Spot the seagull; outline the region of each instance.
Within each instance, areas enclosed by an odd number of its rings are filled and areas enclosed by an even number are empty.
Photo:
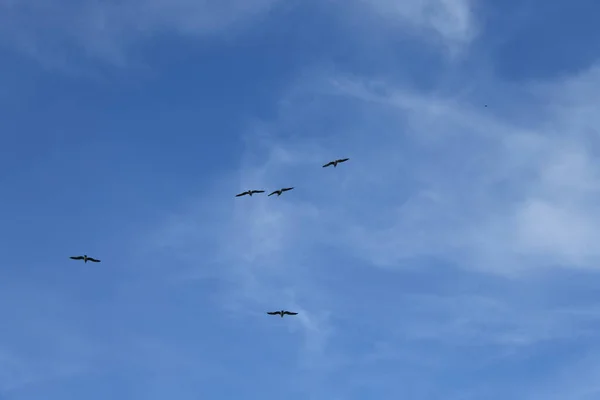
[[[282,310],[280,311],[267,312],[267,314],[272,315],[280,315],[282,319],[284,316],[285,315],[296,315],[299,313],[293,312]]]
[[[71,256],[70,258],[74,260],[84,260],[84,263],[87,263],[88,261],[93,262],[100,262],[100,260],[89,257],[86,255],[82,255],[84,256]]]
[[[240,197],[246,195],[252,196],[253,194],[258,193],[263,193],[266,191],[262,190],[250,190],[243,192],[236,195],[235,197]]]
[[[277,194],[278,197],[284,192],[294,189],[294,187],[290,187],[288,188],[284,188],[277,190],[274,191],[267,196],[270,196],[276,194]]]
[[[343,159],[338,159],[334,161],[332,161],[324,165],[323,166],[323,167],[327,167],[331,165],[335,166],[336,168],[338,163],[342,163],[348,160],[349,160],[349,158],[345,158]]]

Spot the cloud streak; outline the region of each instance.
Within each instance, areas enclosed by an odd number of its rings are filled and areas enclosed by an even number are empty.
[[[599,254],[593,244],[599,240],[600,211],[596,205],[599,165],[594,161],[595,148],[589,146],[589,127],[594,125],[595,116],[587,111],[593,94],[587,88],[600,82],[596,68],[563,82],[515,89],[514,98],[533,99],[534,115],[513,114],[510,108],[484,108],[467,91],[460,97],[420,93],[381,81],[341,75],[318,75],[298,81],[281,104],[277,120],[255,124],[246,135],[247,150],[239,173],[225,177],[214,191],[158,231],[173,232],[173,227],[212,219],[221,221],[211,258],[219,261],[211,276],[227,276],[232,285],[225,297],[237,299],[238,308],[262,308],[283,302],[303,311],[299,322],[305,333],[305,351],[311,349],[314,360],[334,359],[327,371],[361,369],[386,347],[384,359],[428,359],[428,367],[445,365],[440,358],[422,348],[428,342],[441,349],[485,347],[489,357],[477,360],[479,368],[527,356],[546,343],[593,338],[599,319],[595,305],[552,304],[550,292],[534,288],[548,270],[558,274],[597,269]],[[453,292],[448,283],[446,296],[425,290],[385,295],[382,288],[362,294],[344,281],[361,282],[370,274],[426,274],[432,285],[440,271],[439,262],[463,278],[458,281],[464,292]],[[269,189],[283,185],[294,185],[297,189],[279,198],[226,199],[238,190],[254,187]],[[343,328],[358,317],[350,329],[360,333],[363,325],[372,341],[361,353],[351,352],[340,343],[361,341]],[[351,161],[333,170],[320,168],[322,163],[338,157],[351,157]],[[491,293],[483,294],[475,285],[489,279],[500,279]],[[179,245],[193,242],[193,238],[183,234],[169,241]],[[390,349],[418,345],[414,352]],[[522,290],[515,292],[509,286],[519,284]],[[367,326],[379,326],[379,335]]]
[[[245,146],[239,164],[207,179],[211,181],[168,213],[150,232],[140,232],[119,260],[122,276],[93,285],[75,284],[56,288],[47,283],[24,293],[1,291],[8,305],[17,299],[30,309],[23,318],[6,305],[0,312],[13,318],[0,347],[0,387],[12,392],[50,380],[83,375],[142,376],[141,396],[198,397],[196,382],[212,384],[226,397],[233,381],[238,392],[312,399],[372,398],[535,399],[560,393],[562,398],[584,399],[597,391],[598,362],[577,356],[597,353],[596,333],[600,325],[597,296],[600,226],[596,106],[600,87],[600,69],[593,68],[563,81],[529,83],[514,87],[484,70],[477,81],[450,94],[445,80],[440,90],[425,90],[391,75],[372,76],[311,66],[288,89],[270,118],[249,122],[241,140]],[[211,2],[129,0],[124,3],[77,3],[64,13],[46,3],[3,1],[4,37],[14,36],[35,56],[67,48],[117,62],[129,49],[166,33],[196,38],[221,35],[247,27],[282,4],[276,0]],[[470,1],[416,0],[405,2],[356,0],[326,3],[337,19],[360,18],[364,30],[392,41],[397,32],[416,34],[428,44],[439,42],[452,54],[467,50],[480,31]],[[255,188],[269,190],[292,185],[296,189],[279,197],[233,198],[239,191]],[[283,308],[298,311],[298,317],[269,317],[264,312]],[[27,347],[42,341],[49,350],[40,356],[27,353]],[[347,156],[351,161],[335,168],[321,168],[326,161]],[[551,393],[545,387],[548,376],[556,378]],[[563,364],[590,375],[562,371]],[[446,76],[465,78],[458,70]]]
[[[417,0],[406,2],[394,0],[383,0],[367,1],[361,0],[366,5],[372,7],[374,11],[382,17],[398,26],[409,27],[425,31],[425,36],[441,39],[449,45],[454,46],[468,43],[477,35],[477,29],[472,10],[472,1],[468,0],[455,1],[441,0]]]
[[[342,83],[337,78],[334,83],[339,92],[359,102],[364,118],[355,122],[358,132],[344,136],[345,145],[360,149],[360,171],[352,173],[353,197],[372,190],[393,192],[385,186],[413,184],[414,188],[406,201],[397,201],[361,213],[348,211],[336,220],[337,232],[326,232],[327,237],[343,237],[343,245],[353,249],[363,248],[367,259],[379,259],[382,264],[395,264],[403,258],[427,252],[452,256],[455,262],[498,272],[514,273],[552,262],[575,267],[594,268],[599,256],[592,243],[599,239],[595,221],[600,215],[594,201],[598,185],[598,167],[588,143],[589,133],[585,127],[593,125],[581,114],[586,105],[561,105],[561,113],[533,124],[533,117],[524,124],[498,117],[479,105],[461,104],[461,100],[414,94],[401,89],[378,92],[384,85],[372,85],[362,82]],[[593,70],[588,74],[574,79],[552,90],[558,94],[580,85],[579,81],[597,80],[597,73]],[[368,135],[381,127],[368,125],[377,116],[386,119],[386,131]],[[365,226],[385,217],[387,226],[368,230]],[[563,101],[557,94],[546,107],[547,114]],[[381,171],[386,171],[387,182],[381,182]],[[349,113],[358,111],[358,106],[350,106]],[[538,105],[548,99],[540,95]],[[334,215],[340,209],[322,214]],[[433,158],[437,159],[435,164],[428,163]]]
[[[123,2],[86,0],[82,2],[71,1],[59,4],[43,1],[19,0],[3,0],[0,4],[0,43],[18,50],[49,66],[76,69],[75,60],[108,62],[114,66],[137,65],[144,45],[159,37],[208,38],[212,39],[230,37],[241,32],[262,21],[266,15],[277,10],[283,12],[279,17],[290,18],[298,5],[293,3],[282,8],[281,0],[205,0],[201,1],[127,0]],[[400,3],[388,0],[379,0],[372,2],[355,0],[348,2],[331,3],[335,9],[331,16],[331,23],[340,22],[345,14],[357,16],[368,31],[376,31],[380,29],[378,18],[394,29],[408,28],[426,39],[434,37],[455,53],[474,38],[477,32],[472,15],[470,1],[449,2],[445,0],[414,0]],[[316,4],[306,3],[307,7],[318,8]]]
[[[70,55],[78,55],[119,65],[132,61],[128,54],[132,51],[134,46],[152,39],[161,34],[173,34],[185,36],[212,36],[218,34],[230,33],[269,11],[279,1],[275,0],[253,0],[249,1],[229,0],[215,2],[210,0],[197,2],[185,0],[168,1],[156,0],[129,0],[122,2],[105,2],[93,1],[58,3],[23,0],[19,1],[3,0],[0,4],[1,15],[0,20],[0,32],[5,45],[13,45],[27,54],[43,62],[58,63],[65,64]]]

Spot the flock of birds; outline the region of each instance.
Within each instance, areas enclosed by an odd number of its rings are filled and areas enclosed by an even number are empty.
[[[296,315],[299,313],[284,310],[277,311],[267,312],[268,315],[279,315],[282,319],[286,315]],[[100,262],[101,260],[90,257],[86,255],[81,256],[71,256],[70,258],[74,260],[83,260],[86,264],[88,261],[93,262]],[[247,195],[251,196],[254,194],[265,193],[265,190],[248,190],[243,192],[236,195],[235,197],[241,197]],[[350,158],[344,158],[342,159],[338,159],[329,162],[324,165],[323,164],[323,168],[331,166],[336,167],[340,163],[346,162]],[[282,188],[274,191],[267,196],[271,196],[275,194],[279,197],[283,193],[291,190],[295,187],[289,187],[287,188]]]

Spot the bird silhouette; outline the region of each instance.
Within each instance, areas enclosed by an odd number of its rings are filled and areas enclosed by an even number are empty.
[[[100,260],[89,257],[86,255],[82,255],[84,256],[71,256],[70,258],[74,260],[84,260],[84,263],[87,263],[88,261],[93,262],[100,262]]]
[[[290,187],[288,188],[284,188],[277,190],[274,191],[267,196],[273,196],[271,195],[277,194],[278,197],[284,192],[294,189],[294,187]]]
[[[250,190],[243,192],[236,195],[235,197],[240,197],[246,195],[252,196],[254,194],[259,193],[263,193],[266,191],[262,190]]]
[[[267,312],[267,314],[272,315],[280,315],[282,319],[284,316],[285,315],[296,315],[299,313],[293,312],[282,310],[280,311]]]
[[[349,160],[349,158],[346,158],[342,159],[338,159],[330,162],[324,165],[323,166],[323,167],[327,167],[333,165],[335,169],[335,166],[336,168],[338,164],[341,163],[345,162]]]

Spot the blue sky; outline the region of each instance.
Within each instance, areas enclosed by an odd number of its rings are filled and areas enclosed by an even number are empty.
[[[0,222],[0,396],[1,400],[141,399],[428,400],[588,400],[600,397],[600,275],[600,170],[599,155],[600,52],[599,4],[590,0],[560,1],[380,0],[220,0],[126,0],[121,2],[5,0],[0,1]],[[271,190],[286,186],[297,187],[280,197],[233,198],[236,193],[253,187]],[[77,263],[67,257],[83,253],[103,259],[101,264]],[[264,312],[284,308],[300,312],[296,318],[269,317]],[[352,160],[332,170],[320,166],[340,156]]]

